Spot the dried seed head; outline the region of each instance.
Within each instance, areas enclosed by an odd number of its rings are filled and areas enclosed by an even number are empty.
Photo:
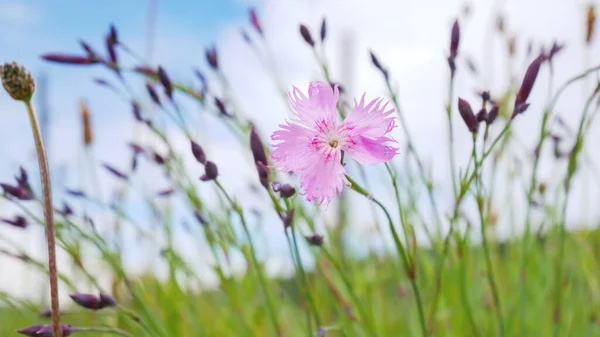
[[[326,20],[327,19],[323,18],[321,26],[320,35],[321,41],[322,43],[325,39],[326,37]]]
[[[587,9],[586,26],[586,44],[590,44],[592,40],[594,34],[595,26],[596,19],[595,6],[594,4],[590,4]]]
[[[296,191],[294,187],[288,184],[284,184],[286,185],[281,186],[280,190],[280,194],[282,198],[289,198],[295,195]]]
[[[23,101],[29,101],[35,90],[35,83],[29,72],[23,67],[15,62],[7,63],[0,67],[0,76],[5,89],[13,99]]]
[[[302,24],[301,24],[299,30],[300,28],[300,33],[305,42],[309,44],[312,48],[313,46],[314,48],[315,44],[314,40],[313,40],[310,32],[306,26]]]
[[[318,246],[318,247],[322,246],[323,242],[323,238],[324,239],[322,235],[314,234],[313,235],[305,236],[305,238],[310,245],[314,246]]]
[[[93,133],[91,123],[91,118],[89,110],[87,106],[84,101],[80,101],[79,106],[80,104],[80,110],[82,119],[83,131],[83,135],[84,145],[87,146],[91,145],[93,141]]]
[[[206,57],[207,61],[213,70],[218,70],[219,68],[218,62],[217,51],[215,46],[213,46],[206,49]]]
[[[191,143],[191,149],[192,153],[198,162],[205,164],[206,162],[206,156],[201,146],[192,140]]]
[[[470,132],[475,133],[477,132],[478,126],[477,120],[474,114],[470,105],[465,99],[459,98],[458,101],[458,108],[462,118],[468,128]]]
[[[206,161],[205,164],[205,173],[200,179],[203,181],[207,181],[214,180],[217,178],[218,174],[218,170],[217,165],[210,161]]]
[[[252,8],[249,10],[250,20],[252,25],[260,35],[263,35],[263,32],[261,24],[256,12],[254,8]]]

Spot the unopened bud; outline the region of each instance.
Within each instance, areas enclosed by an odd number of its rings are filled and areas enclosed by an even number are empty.
[[[206,161],[205,164],[205,173],[200,179],[203,181],[208,181],[216,179],[218,175],[218,170],[216,164],[210,161]]]
[[[128,176],[124,173],[114,168],[107,164],[103,164],[103,167],[112,174],[118,178],[122,179],[123,180],[128,180]]]
[[[460,35],[460,29],[458,20],[455,20],[452,27],[451,31],[450,52],[450,58],[455,59],[457,55],[459,45]]]
[[[288,184],[284,184],[286,185],[281,186],[280,190],[280,194],[282,198],[289,198],[295,195],[296,191],[294,187]]]
[[[5,89],[13,99],[23,101],[29,101],[35,90],[35,83],[29,72],[23,67],[15,62],[7,63],[0,67],[0,76]]]
[[[305,238],[310,245],[314,246],[318,246],[318,247],[322,246],[323,242],[323,238],[324,239],[322,235],[314,234],[313,235],[305,236]]]
[[[231,116],[227,111],[225,105],[222,100],[217,97],[216,96],[214,101],[221,115],[223,115],[227,117],[231,117]]]
[[[532,62],[528,68],[524,77],[520,88],[517,94],[515,102],[515,110],[512,117],[513,118],[519,113],[523,112],[528,108],[528,104],[525,105],[526,101],[530,94],[535,82],[541,65],[544,59],[544,55],[540,55]]]
[[[465,99],[459,98],[458,103],[458,108],[461,116],[463,120],[468,128],[470,132],[475,133],[477,132],[478,126],[477,120],[474,114],[470,105]]]
[[[271,185],[273,192],[278,192],[280,191],[282,186],[280,182],[274,181]]]
[[[79,65],[89,65],[97,63],[97,60],[92,60],[88,57],[78,56],[73,55],[59,54],[50,53],[42,56],[42,59],[52,62],[64,64]]]
[[[172,100],[173,91],[173,87],[171,82],[166,72],[163,68],[159,66],[158,71],[158,75],[160,82],[164,88],[165,93],[167,97]]]
[[[82,307],[92,310],[98,310],[100,307],[100,301],[98,297],[92,294],[86,294],[76,293],[76,294],[69,295],[73,301]]]
[[[261,24],[257,14],[254,8],[253,8],[249,10],[250,20],[252,25],[260,35],[263,35],[263,32]]]
[[[312,47],[314,47],[315,43],[308,29],[305,25],[301,24],[300,27],[300,33],[306,43],[307,43]]]
[[[101,308],[102,307],[113,307],[117,306],[117,303],[114,297],[111,295],[104,293],[100,293],[99,298]]]
[[[17,330],[18,333],[28,336],[33,337],[53,337],[53,329],[52,325],[34,325],[29,327]],[[65,337],[70,335],[77,330],[76,328],[70,325],[61,324],[61,328],[62,336],[60,337]]]
[[[156,91],[151,83],[146,83],[146,86],[148,93],[150,96],[153,102],[160,106],[161,104],[159,97]]]
[[[371,60],[373,64],[384,76],[387,81],[389,78],[389,74],[387,70],[383,67],[378,59],[375,54],[371,51],[370,50],[370,54]]]
[[[201,146],[192,140],[191,143],[191,149],[192,153],[198,162],[205,164],[206,160],[206,156]]]
[[[294,214],[294,209],[292,208],[285,214],[281,214],[280,216],[282,220],[284,226],[284,230],[291,226],[292,226]]]
[[[24,217],[19,215],[20,216],[17,216],[13,219],[0,219],[1,222],[5,223],[18,228],[26,228],[28,224],[27,221]]]
[[[206,49],[206,57],[207,61],[213,70],[218,70],[219,68],[218,62],[217,51],[215,45],[211,47]]]
[[[326,35],[326,20],[327,19],[323,18],[321,26],[320,35],[321,41],[322,43],[325,39]]]
[[[499,108],[498,105],[494,104],[493,103],[492,107],[488,113],[486,121],[487,124],[489,125],[493,123],[497,117],[499,112]]]
[[[485,108],[481,108],[476,115],[476,121],[479,123],[487,120],[487,112]]]
[[[23,186],[15,186],[7,184],[1,183],[0,184],[0,185],[6,194],[8,194],[20,200],[24,201],[33,200],[35,196],[34,197],[33,191],[30,190],[30,189]]]

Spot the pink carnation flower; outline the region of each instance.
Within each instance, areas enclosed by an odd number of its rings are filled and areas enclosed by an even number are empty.
[[[300,186],[308,201],[317,200],[317,204],[329,203],[336,193],[340,196],[344,185],[350,186],[342,161],[342,151],[361,164],[374,164],[390,161],[397,153],[397,148],[385,144],[396,141],[388,134],[395,126],[394,109],[386,110],[387,103],[382,105],[382,99],[377,98],[365,105],[364,94],[359,102],[354,101],[355,105],[343,122],[338,123],[336,105],[339,98],[339,90],[321,82],[312,82],[309,86],[307,98],[296,86],[288,95],[292,109],[292,119],[280,125],[280,130],[274,132],[271,138],[274,142],[271,157],[276,169],[287,172],[291,171],[300,177]]]

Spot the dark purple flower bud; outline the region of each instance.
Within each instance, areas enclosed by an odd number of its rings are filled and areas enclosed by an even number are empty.
[[[217,54],[217,51],[215,46],[213,46],[206,49],[206,57],[207,61],[211,67],[215,71],[219,69]]]
[[[128,176],[122,172],[116,169],[105,163],[104,165],[103,163],[103,167],[115,176],[123,180],[128,180]]]
[[[484,104],[489,101],[490,101],[491,97],[489,91],[482,91],[477,94],[482,98],[483,104]]]
[[[494,104],[493,103],[492,107],[488,113],[486,121],[487,124],[489,125],[493,123],[497,117],[499,112],[499,108],[498,105]]]
[[[80,44],[87,54],[89,59],[93,62],[97,62],[102,61],[102,58],[95,52],[91,46],[85,42],[81,40],[79,42]]]
[[[293,222],[294,213],[294,209],[290,209],[286,214],[280,214],[280,217],[282,221],[284,226],[284,230],[291,226]]]
[[[387,81],[389,75],[387,69],[386,69],[382,66],[380,62],[376,56],[371,50],[370,53],[371,60],[373,64],[384,76]]]
[[[552,61],[552,60],[556,54],[560,52],[564,47],[564,44],[559,44],[555,41],[554,41],[548,54],[546,58],[550,61]]]
[[[207,163],[206,162],[206,156],[201,146],[192,140],[191,143],[191,150],[193,154],[197,161],[203,164]]]
[[[115,67],[118,63],[118,59],[115,47],[115,44],[110,33],[105,38],[106,47],[109,55],[110,60]]]
[[[487,120],[487,112],[485,108],[481,108],[476,115],[476,121],[478,122],[482,122]]]
[[[152,153],[152,158],[156,164],[163,165],[165,163],[166,159],[161,155],[155,152]]]
[[[104,293],[100,293],[99,297],[100,305],[100,306],[104,308],[107,307],[113,307],[117,306],[117,303],[114,297],[111,295]]]
[[[278,192],[280,191],[282,186],[280,182],[274,181],[271,185],[273,192]]]
[[[253,156],[255,162],[262,162],[265,166],[268,164],[266,155],[263,143],[260,138],[254,126],[251,128],[250,141],[250,145]]]
[[[142,118],[140,107],[138,103],[134,101],[132,101],[132,109],[133,115],[136,121],[141,122],[143,121],[143,116]]]
[[[515,111],[513,114],[513,119],[516,114],[524,111],[524,109],[518,109],[519,106],[525,103],[530,94],[533,87],[539,71],[541,65],[544,59],[544,55],[540,55],[532,62],[528,68],[524,77],[520,88],[517,94],[515,102]],[[522,110],[518,112],[517,110]]]
[[[254,8],[251,8],[249,12],[250,18],[251,23],[252,25],[260,35],[263,35],[263,31],[261,25],[261,24]]]
[[[28,223],[25,217],[18,215],[20,216],[17,216],[13,219],[0,219],[0,221],[18,228],[26,228],[28,224]]]
[[[67,217],[74,214],[74,213],[71,207],[65,202],[63,202],[63,210],[59,212],[62,216]]]
[[[110,29],[108,36],[112,44],[116,44],[115,45],[119,43],[117,31],[115,26],[113,25],[115,24],[111,24]]]
[[[77,293],[75,294],[71,294],[70,296],[74,302],[83,307],[87,309],[96,310],[100,309],[99,308],[100,301],[99,299],[96,295],[90,294],[83,294]]]
[[[323,238],[324,239],[322,235],[314,234],[313,235],[305,236],[305,238],[310,245],[314,246],[318,246],[318,247],[322,246],[323,242]]]
[[[470,105],[465,99],[459,98],[458,103],[458,108],[462,118],[471,133],[476,133],[478,128],[477,120],[474,114]]]
[[[194,214],[195,217],[201,225],[207,225],[208,223],[205,218],[199,211],[195,211]]]
[[[20,169],[20,175],[15,178],[19,185],[19,186],[28,187],[29,187],[28,179],[28,175],[25,169],[21,166]]]
[[[80,190],[66,189],[66,193],[71,196],[75,197],[84,198],[86,197],[86,194],[82,191]]]
[[[24,201],[33,200],[34,196],[33,192],[29,189],[22,186],[15,186],[7,184],[1,183],[0,182],[0,187],[2,187],[5,193],[6,193],[20,200]]]
[[[247,32],[243,29],[241,29],[241,34],[243,38],[246,43],[251,44],[252,42],[251,38],[250,37]]]
[[[217,97],[216,96],[214,101],[221,115],[223,115],[227,117],[231,117],[231,116],[227,111],[225,106],[222,100]]]
[[[164,197],[172,195],[174,193],[174,189],[173,188],[169,188],[158,192],[157,195],[161,197]]]
[[[98,62],[96,61],[92,61],[87,57],[77,56],[62,54],[54,54],[50,53],[42,55],[42,59],[52,62],[65,64],[78,65],[90,65]]]
[[[145,75],[151,77],[156,77],[158,76],[157,71],[149,67],[145,66],[136,66],[134,69],[134,71]]]
[[[208,181],[216,179],[218,175],[218,170],[216,164],[210,161],[206,161],[204,165],[205,165],[205,173],[200,179],[203,181]]]
[[[38,333],[44,326],[45,325],[34,325],[29,327],[27,327],[16,331],[18,332],[18,333],[29,336],[33,337],[40,336]]]
[[[281,186],[280,190],[280,194],[282,198],[289,198],[293,196],[296,192],[295,188],[292,186],[288,184],[284,184],[286,185]]]
[[[451,59],[455,59],[457,55],[459,45],[460,35],[460,31],[458,19],[453,23],[453,24],[451,32],[450,51],[450,57]]]
[[[45,309],[41,311],[40,310],[39,316],[43,318],[50,318],[52,314],[52,313],[51,309]]]
[[[321,26],[320,34],[321,42],[323,42],[325,40],[326,36],[326,20],[327,19],[323,18]]]
[[[516,105],[514,109],[513,116],[512,114],[511,119],[515,118],[518,114],[525,112],[528,108],[530,104],[528,103],[521,103],[517,105]]]
[[[28,335],[30,336],[43,337],[53,337],[53,326],[51,325],[42,325],[40,329],[33,335]],[[66,337],[77,331],[77,329],[71,325],[69,325],[61,324],[61,327],[62,337]]]
[[[164,88],[165,92],[166,95],[172,100],[173,91],[173,87],[171,82],[166,72],[163,68],[159,66],[158,71],[158,75],[160,82]]]
[[[161,103],[159,97],[152,84],[150,83],[146,83],[146,87],[149,94],[153,102],[154,101],[157,105],[161,106]]]
[[[267,189],[268,189],[269,177],[269,170],[262,162],[258,161],[257,160],[256,165],[256,166],[260,182]]]
[[[314,47],[315,43],[308,29],[305,25],[301,24],[300,27],[300,33],[306,43],[307,43],[312,47]]]

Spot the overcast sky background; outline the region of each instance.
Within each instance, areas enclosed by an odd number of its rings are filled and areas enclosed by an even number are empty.
[[[447,212],[451,202],[447,173],[447,140],[445,110],[448,86],[447,52],[451,25],[456,16],[461,16],[461,43],[455,94],[476,102],[475,90],[490,89],[493,96],[504,93],[512,77],[519,82],[534,55],[526,57],[526,45],[533,40],[535,55],[542,44],[548,48],[555,39],[567,46],[555,59],[555,88],[568,78],[600,61],[600,50],[596,40],[590,48],[585,48],[585,9],[589,1],[577,1],[539,0],[474,1],[470,2],[439,0],[418,1],[266,0],[157,1],[155,26],[150,32],[147,21],[149,10],[147,2],[104,1],[100,3],[65,0],[54,2],[0,0],[0,62],[16,60],[28,68],[37,79],[46,77],[48,107],[51,114],[50,136],[47,143],[55,187],[73,187],[87,177],[80,169],[86,158],[82,148],[78,101],[85,100],[92,111],[95,134],[94,152],[98,163],[107,162],[124,169],[129,164],[129,152],[125,144],[133,139],[135,130],[128,103],[92,82],[94,75],[112,79],[111,74],[97,68],[84,69],[50,64],[40,60],[40,55],[49,52],[80,52],[79,38],[104,51],[103,38],[112,22],[118,28],[120,39],[156,65],[161,64],[177,82],[188,83],[195,81],[191,68],[197,67],[208,73],[203,48],[215,43],[218,49],[221,66],[228,78],[244,115],[254,120],[267,137],[286,117],[286,106],[267,71],[241,36],[240,29],[251,31],[247,15],[248,6],[256,6],[283,86],[289,90],[293,84],[305,92],[310,80],[323,79],[311,51],[298,34],[298,23],[307,24],[316,39],[322,18],[327,17],[328,29],[326,52],[334,80],[342,82],[352,97],[367,92],[368,99],[385,95],[384,82],[370,62],[368,51],[373,50],[388,69],[419,152],[432,170],[443,211]],[[249,208],[261,208],[266,196],[254,198],[245,182],[256,178],[251,163],[239,154],[237,143],[215,118],[198,116],[200,129],[193,131],[207,146],[208,155],[218,164],[224,185]],[[35,154],[25,111],[21,105],[0,93],[0,120],[4,126],[0,134],[0,182],[11,181],[21,164],[37,179]],[[569,225],[590,226],[597,222],[600,179],[594,147],[588,146],[586,158],[588,168],[576,180],[569,214]],[[526,149],[532,150],[547,93],[548,69],[543,67],[530,100],[531,108],[516,120],[517,152],[523,155]],[[581,112],[582,102],[593,86],[592,80],[567,90],[555,109],[573,128]],[[15,277],[0,276],[0,289],[21,295],[29,294],[14,279],[34,278],[32,273],[15,261],[0,257],[0,274]],[[355,207],[356,235],[347,238],[359,250],[378,243],[367,236],[372,230],[370,210],[362,200],[355,198],[361,207]],[[35,256],[44,260],[41,231],[32,229],[22,232],[1,225],[0,236],[16,241]],[[268,234],[262,250],[286,252],[278,220],[267,209],[260,231]],[[201,273],[210,279],[205,248],[178,232],[178,244],[186,257],[197,260]],[[455,113],[457,162],[464,165],[470,153],[470,135]],[[143,191],[154,192],[166,187],[151,166],[146,164],[134,182]],[[516,36],[516,55],[511,61],[506,58],[506,41],[495,32],[496,15],[504,12],[507,35]],[[522,182],[503,180],[497,200],[514,202],[517,213],[523,210],[524,196],[502,194],[507,190],[520,191]],[[381,177],[382,167],[368,167],[374,192],[392,206],[393,200]],[[274,273],[290,272],[285,254],[273,254],[266,265]],[[132,270],[142,271],[150,265],[133,251],[128,259]],[[541,179],[550,181],[563,171],[545,163],[541,169]],[[105,191],[119,182],[99,169],[99,178]],[[501,216],[499,235],[507,236],[516,224]],[[16,215],[16,208],[3,200],[0,204],[0,217]],[[173,132],[173,142],[185,154],[189,145],[183,137]],[[135,216],[144,200],[131,198],[128,210]],[[464,61],[467,55],[479,69],[477,77],[470,74]],[[600,134],[595,126],[588,144],[599,144]],[[156,252],[162,247],[139,244],[136,249]],[[133,89],[143,98],[145,93],[142,81]],[[402,143],[404,139],[399,129],[394,136]],[[55,204],[60,205],[64,196],[58,193]],[[523,174],[527,177],[528,167],[523,167]],[[38,280],[40,287],[46,286],[43,280]],[[142,216],[139,223],[150,221]],[[187,104],[192,114],[195,107]]]

